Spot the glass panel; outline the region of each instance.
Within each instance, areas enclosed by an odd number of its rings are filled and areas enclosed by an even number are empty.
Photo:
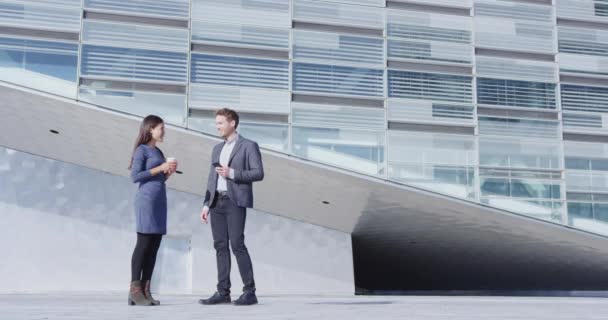
[[[393,59],[406,59],[425,60],[467,64],[472,62],[473,49],[471,43],[472,18],[467,17],[401,10],[387,10],[387,16],[388,56]]]
[[[560,139],[561,133],[559,126],[559,121],[549,120],[541,120],[510,118],[506,118],[479,116],[479,134],[486,135],[493,135],[508,136],[528,138]]]
[[[594,205],[593,203],[593,208],[594,218],[597,220],[605,223],[608,222],[608,204],[601,204],[595,203]]]
[[[567,192],[566,196],[567,200],[572,201],[592,201],[592,194],[583,193],[579,193]]]
[[[566,110],[603,113],[608,113],[608,88],[604,87],[597,87],[566,84],[561,84],[561,93],[562,109]]]
[[[36,5],[11,1],[0,1],[0,25],[10,27],[33,29],[39,29],[64,32],[76,33],[80,32],[80,25],[81,11],[80,6],[75,8],[69,7],[57,7],[56,3],[65,4],[71,4],[64,1],[45,1],[46,6]]]
[[[573,27],[558,26],[559,46],[559,52],[568,53],[592,55],[608,57],[608,31],[604,30],[593,29]]]
[[[500,18],[512,20],[516,20],[533,21],[541,23],[549,24],[553,23],[553,15],[551,6],[543,5],[517,3],[513,2],[506,2],[499,0],[475,0],[474,8],[476,16],[482,16]]]
[[[294,125],[316,126],[338,128],[357,128],[374,130],[384,130],[386,126],[385,112],[384,109],[376,108],[347,107],[341,106],[321,105],[298,103],[292,103],[292,121]]]
[[[493,18],[475,17],[476,39],[475,43],[477,47],[516,51],[521,51],[548,54],[553,54],[557,51],[554,46],[555,40],[553,25],[549,24],[543,25],[535,23],[516,22],[509,20],[502,20]]]
[[[289,147],[288,145],[289,141],[289,130],[288,125],[270,124],[248,123],[246,122],[239,126],[240,133],[249,138],[257,142],[261,147],[283,152],[287,152]]]
[[[303,92],[315,92],[339,95],[362,96],[383,96],[383,69],[377,69],[361,68],[338,66],[301,63],[294,63],[293,80],[293,90]]]
[[[76,98],[76,85],[78,53],[78,44],[4,38],[0,38],[0,80],[71,98]]]
[[[605,13],[605,10],[597,10],[598,1],[590,0],[556,0],[557,12],[557,16],[561,18],[568,18],[576,20],[582,20],[604,22],[608,21],[608,18]]]
[[[608,194],[592,194],[593,198],[593,201],[598,202],[604,202],[604,203],[608,202]]]
[[[598,162],[606,163],[608,160],[608,143],[580,142],[582,141],[564,141],[564,147],[566,158],[567,159],[583,160],[587,162],[586,166],[583,168],[571,168],[574,169],[579,169],[590,170],[589,161],[597,161],[596,164],[600,165]],[[602,163],[601,167],[605,166]],[[595,171],[595,164],[593,169]]]
[[[244,87],[229,87],[193,85],[190,85],[189,108],[213,110],[223,106],[233,108],[242,112],[273,113],[286,114],[290,114],[290,104],[291,96],[288,91],[268,90]]]
[[[495,105],[504,106],[529,108],[552,109],[556,109],[556,95],[554,83],[546,83],[525,81],[482,78],[477,78],[477,100],[479,104]]]
[[[509,50],[513,51],[522,50],[528,52],[555,53],[555,43],[553,10],[551,6],[491,0],[476,0],[474,6],[475,14],[476,46]]]
[[[585,219],[593,219],[593,208],[591,203],[577,203],[571,202],[569,203],[568,204],[568,212],[570,216],[571,225],[576,219],[582,218]]]
[[[422,100],[400,99],[392,98],[388,100],[388,119],[393,121],[406,122],[432,122],[449,123],[474,124],[474,105],[464,105],[449,103],[440,103]]]
[[[352,26],[360,28],[368,28],[383,29],[384,25],[384,17],[382,8],[335,3],[306,0],[294,0],[293,20],[318,23],[325,24],[347,26]]]
[[[527,172],[521,171],[503,170],[497,171],[498,175],[491,171],[481,169],[480,174],[482,196],[502,195],[516,198],[537,199],[561,199],[561,194],[564,184],[559,175],[552,178],[548,176],[544,179],[540,179],[535,177],[534,171]],[[509,186],[502,186],[506,183]]]
[[[328,63],[337,63],[377,65],[384,67],[384,42],[382,38],[376,38],[364,37],[342,34],[335,34],[331,33],[294,30],[293,58],[300,60],[305,60],[313,62]]]
[[[549,221],[556,223],[561,223],[563,212],[563,203],[560,201],[532,200],[524,200],[515,198],[493,197],[481,197],[481,203],[491,206],[510,211],[536,218]]]
[[[560,71],[563,73],[576,73],[590,75],[608,76],[608,57],[595,56],[564,53],[559,53],[559,61]]]
[[[476,192],[474,185],[474,168],[468,167],[456,167],[436,165],[418,164],[389,163],[389,179],[409,185],[465,199],[474,200]]]
[[[245,137],[255,141],[263,148],[275,150],[281,152],[288,152],[288,141],[289,143],[288,134],[289,130],[287,125],[280,124],[258,123],[249,122],[245,116],[241,115],[238,131],[241,134]],[[190,117],[188,120],[188,127],[191,129],[217,136],[217,131],[215,127],[214,119],[208,118]]]
[[[387,10],[387,37],[394,38],[412,40],[420,40],[446,42],[465,44],[471,44],[472,32],[472,19],[467,17],[421,12],[420,11],[392,10]]]
[[[291,28],[290,9],[290,0],[266,0],[262,1],[240,0],[192,0],[192,20],[198,20],[217,21],[221,22],[232,21],[237,21],[242,24]]]
[[[595,159],[591,160],[591,169],[593,170],[604,171],[608,171],[608,161],[607,159],[597,160],[599,159]]]
[[[489,205],[538,218],[560,223],[562,218],[562,191],[564,188],[564,181],[560,178],[562,174],[538,171],[530,171],[490,169],[480,169],[480,178],[481,202]]]
[[[471,64],[473,56],[472,46],[468,44],[450,43],[444,42],[426,41],[409,40],[409,41],[390,39],[388,41],[388,57],[394,59],[406,59],[423,60],[462,64]]]
[[[90,85],[81,85],[79,92],[79,99],[93,104],[144,117],[150,114],[158,115],[167,123],[181,126],[185,126],[186,104],[186,94],[175,94],[129,90],[125,89],[121,90],[112,89],[105,81],[95,81]]]
[[[120,48],[92,45],[83,45],[81,76],[96,77],[108,79],[125,79],[130,80],[159,82],[172,82],[185,83],[187,80],[187,53],[166,52],[162,51]]]
[[[462,8],[471,8],[473,4],[473,0],[407,0],[407,2],[426,4],[437,5],[449,7]]]
[[[567,112],[562,112],[562,118],[564,129],[571,131],[597,133],[608,130],[608,117],[604,114],[575,113]]]
[[[119,47],[125,47],[146,48],[167,51],[188,52],[189,33],[187,29],[157,27],[125,23],[107,22],[85,20],[83,28],[83,42]]]
[[[480,188],[482,196],[506,196],[506,197],[510,196],[511,192],[510,188],[511,186],[508,180],[504,179],[496,178],[481,178],[480,181]]]
[[[479,153],[480,165],[494,167],[517,168],[523,168],[553,169],[558,170],[563,168],[563,160],[561,141],[539,141],[524,139],[501,138],[479,137]]]
[[[600,234],[608,234],[608,225],[606,222],[606,212],[607,210],[606,205],[595,204],[583,202],[568,202],[568,209],[569,225],[576,228],[582,229]],[[602,219],[596,218],[596,213],[602,217]]]
[[[215,85],[254,87],[272,89],[280,89],[287,90],[289,87],[289,62],[287,61],[258,59],[250,58],[201,54],[193,54],[191,56],[191,81],[195,83]]]
[[[189,0],[141,0],[133,1],[111,0],[84,0],[84,5],[86,9],[93,9],[96,11],[105,11],[123,13],[136,16],[140,15],[147,16],[158,16],[163,18],[186,19],[189,17]]]
[[[388,91],[389,97],[421,99],[440,101],[472,103],[472,77],[466,76],[439,74],[424,73],[407,71],[388,70]]]
[[[561,188],[560,184],[556,183],[538,181],[530,180],[511,180],[511,196],[514,197],[526,198],[555,199],[561,199]]]
[[[58,6],[67,7],[75,7],[80,8],[81,6],[81,0],[17,0],[18,2],[27,3],[46,5]],[[5,2],[17,2],[14,0],[9,0]]]
[[[388,138],[389,147],[388,152],[388,158],[389,162],[398,162],[422,164],[436,164],[466,166],[472,166],[477,165],[477,157],[476,138],[473,136],[430,133],[414,132],[388,131]]]
[[[370,131],[339,129],[317,128],[303,128],[294,126],[292,129],[293,149],[293,153],[298,156],[312,160],[371,175],[384,175],[384,155],[385,135],[383,131]]]
[[[278,49],[289,50],[289,29],[283,29],[218,23],[199,21],[192,21],[192,42],[201,42],[219,45],[246,47],[256,47],[272,49]]]
[[[599,171],[579,172],[570,171],[566,171],[566,179],[568,191],[589,192],[602,193],[608,193],[608,172]]]
[[[476,71],[478,76],[487,76],[504,79],[517,79],[553,82],[557,82],[557,64],[553,62],[508,59],[491,57],[477,56],[476,59]],[[525,89],[531,90],[529,86]],[[486,80],[490,79],[482,79]]]
[[[590,165],[590,161],[586,159],[579,159],[566,157],[565,160],[566,168],[568,169],[585,170],[589,170],[591,169]]]
[[[385,0],[340,0],[336,2],[345,3],[359,5],[373,6],[380,7],[385,7]]]

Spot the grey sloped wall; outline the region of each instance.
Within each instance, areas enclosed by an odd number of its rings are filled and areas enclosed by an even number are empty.
[[[65,291],[126,291],[130,276],[130,259],[135,240],[133,202],[136,186],[126,178],[5,148],[0,147],[0,243],[3,255],[0,261],[0,292]],[[351,239],[348,234],[250,209],[248,213],[246,240],[252,256],[259,293],[354,293]],[[201,224],[198,217],[202,200],[199,196],[170,190],[168,195],[169,203],[169,234],[164,238],[154,275],[156,292],[165,293],[209,293],[215,291],[215,255],[209,226]],[[234,260],[232,281],[234,293],[238,293],[242,285]]]

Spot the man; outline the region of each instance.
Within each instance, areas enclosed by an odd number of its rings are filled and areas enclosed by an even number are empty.
[[[211,226],[216,254],[218,277],[217,292],[209,298],[199,300],[200,304],[209,305],[225,303],[230,303],[230,279],[231,259],[228,244],[236,258],[240,273],[244,286],[243,293],[238,300],[234,301],[234,305],[252,305],[258,302],[255,293],[255,285],[251,260],[244,242],[244,231],[246,216],[246,209],[253,206],[252,182],[263,180],[264,173],[260,150],[257,143],[246,139],[239,135],[236,130],[239,123],[239,115],[234,111],[226,107],[217,111],[215,120],[218,133],[225,141],[214,147],[211,158],[212,164],[208,179],[203,209],[200,217],[205,224],[211,218]]]

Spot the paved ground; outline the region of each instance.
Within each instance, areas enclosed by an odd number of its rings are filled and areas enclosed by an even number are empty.
[[[211,306],[202,306],[197,304],[198,296],[180,295],[159,295],[162,305],[157,307],[127,307],[126,295],[113,293],[91,294],[60,293],[56,294],[8,294],[0,295],[0,320],[59,319],[97,320],[116,319],[166,319],[170,320],[193,319],[243,319],[305,319],[309,320],[324,319],[372,319],[477,320],[481,319],[500,320],[561,320],[608,319],[608,299],[598,298],[524,298],[490,297],[409,297],[313,296],[277,295],[260,296],[260,304],[252,307],[237,307],[229,305]]]

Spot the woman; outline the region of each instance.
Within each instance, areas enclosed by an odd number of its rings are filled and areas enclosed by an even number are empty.
[[[165,134],[163,121],[159,116],[149,115],[143,119],[135,145],[129,168],[133,182],[139,184],[135,200],[135,211],[137,231],[137,242],[132,257],[131,267],[132,275],[128,301],[129,305],[159,305],[160,301],[154,300],[150,293],[150,283],[162,237],[166,232],[167,208],[167,202],[165,182],[176,170],[177,162],[167,162],[162,152],[155,144],[162,142]]]

